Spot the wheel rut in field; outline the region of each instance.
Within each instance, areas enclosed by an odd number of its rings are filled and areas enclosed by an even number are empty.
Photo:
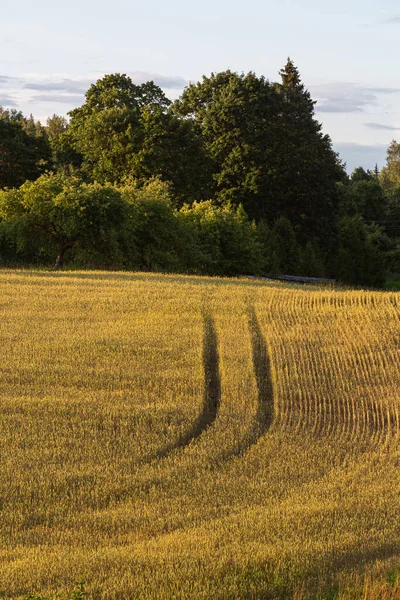
[[[219,366],[218,340],[214,320],[209,312],[204,314],[203,323],[203,359],[204,381],[204,393],[202,410],[191,428],[175,441],[156,452],[152,459],[158,459],[167,457],[173,451],[188,445],[202,434],[215,420],[217,416],[220,404],[221,396],[221,382]]]
[[[269,429],[272,424],[274,416],[274,392],[272,380],[271,363],[266,343],[258,321],[254,307],[250,306],[248,309],[248,319],[251,338],[253,364],[258,394],[258,404],[256,416],[256,422],[257,428],[262,436]]]
[[[270,358],[265,339],[258,321],[254,306],[248,305],[247,309],[248,325],[250,334],[252,359],[257,391],[257,407],[255,415],[249,429],[238,445],[229,457],[234,457],[244,453],[262,437],[270,428],[274,419],[274,392],[272,379],[271,364]]]

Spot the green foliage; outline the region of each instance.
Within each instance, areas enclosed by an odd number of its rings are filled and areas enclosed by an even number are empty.
[[[48,118],[46,124],[46,131],[52,151],[52,161],[55,167],[58,171],[71,174],[79,169],[82,163],[82,155],[74,149],[73,139],[68,131],[68,122],[66,118],[55,114]]]
[[[302,82],[297,68],[290,58],[280,73],[281,83],[272,83],[252,72],[239,74],[229,70],[212,74],[196,84],[190,84],[173,105],[153,81],[137,85],[126,75],[117,73],[104,76],[88,89],[84,104],[70,112],[70,120],[54,114],[44,126],[14,110],[0,109],[0,188],[14,188],[0,192],[0,264],[41,264],[58,255],[56,265],[62,267],[66,251],[73,264],[81,265],[233,275],[243,273],[290,274],[339,277],[345,282],[366,285],[381,285],[384,271],[399,271],[400,205],[400,144],[393,140],[388,149],[386,168],[372,171],[358,167],[348,178],[328,136],[324,135],[314,113],[315,103]],[[52,167],[57,174],[43,174]]]
[[[40,176],[50,166],[51,156],[50,145],[44,128],[31,117],[27,120],[21,113],[14,110],[5,110],[0,107],[0,188],[19,186],[27,180],[33,180]]]
[[[146,106],[166,108],[170,105],[170,101],[166,97],[162,90],[151,81],[136,86],[126,74],[114,73],[115,74],[106,75],[94,84],[92,84],[86,94],[86,102],[82,107],[75,109],[70,112],[71,119],[75,121],[81,121],[93,114],[100,111],[118,107],[123,107],[131,110],[138,111],[141,107]]]
[[[262,219],[257,225],[256,232],[257,238],[261,251],[261,273],[266,274],[275,275],[279,274],[279,266],[277,257],[274,251],[271,229],[267,222]]]
[[[82,169],[83,157],[81,153],[76,149],[74,140],[68,129],[56,138],[50,141],[53,154],[53,162],[56,170],[61,173],[79,176],[90,180]]]
[[[309,240],[302,246],[297,241],[295,231],[292,224],[287,217],[281,217],[275,221],[272,228],[268,226],[265,222],[259,222],[257,229],[257,233],[259,241],[262,247],[263,261],[263,266],[262,271],[267,274],[274,275],[300,275],[314,277],[324,277],[326,273],[323,253],[315,241]]]
[[[393,271],[398,270],[399,252],[397,245],[376,226],[368,226],[360,215],[345,216],[341,219],[339,245],[330,262],[331,268],[326,270],[324,255],[314,239],[303,245],[298,244],[294,227],[286,216],[278,218],[272,227],[262,220],[257,226],[249,220],[241,204],[237,207],[230,203],[218,205],[211,201],[197,202],[177,210],[172,203],[170,186],[158,178],[141,185],[131,180],[119,189],[109,185],[83,183],[78,177],[51,174],[42,176],[36,182],[27,182],[19,189],[0,191],[0,255],[3,264],[15,263],[17,259],[30,263],[45,262],[58,253],[56,267],[62,267],[66,251],[75,265],[106,266],[153,271],[188,272],[219,275],[254,274],[299,274],[309,276],[324,276],[332,273],[344,282],[373,286],[382,285],[384,280],[384,259]]]
[[[200,272],[216,275],[221,274],[230,275],[261,272],[261,248],[257,238],[255,226],[248,219],[246,214],[241,206],[235,207],[229,203],[218,206],[209,201],[199,203],[194,203],[192,207],[184,206],[181,211],[181,216],[186,226],[194,230],[198,248],[198,258],[200,262],[197,266]]]
[[[68,128],[68,123],[65,117],[54,114],[46,120],[46,132],[49,139],[51,141],[58,139]]]
[[[386,166],[380,171],[379,180],[384,190],[387,197],[388,206],[387,215],[387,219],[385,226],[388,233],[391,237],[400,237],[400,144],[393,139],[387,150],[387,161]]]
[[[181,244],[179,225],[174,213],[168,184],[158,179],[153,179],[142,187],[132,183],[120,188],[122,196],[127,205],[127,220],[124,227],[124,246],[128,266],[144,270],[167,271],[181,271],[181,263],[179,257],[179,251]]]
[[[361,215],[367,223],[377,222],[380,223],[386,219],[388,210],[388,200],[379,181],[374,179],[352,179],[351,184],[339,184],[340,202],[340,211],[341,215],[346,215],[353,216],[357,214]]]
[[[68,161],[68,155],[75,166],[79,165],[85,175],[100,182],[122,183],[126,178],[133,177],[141,184],[155,176],[171,183],[171,192],[178,207],[185,202],[207,197],[210,187],[209,163],[201,138],[195,133],[192,122],[180,119],[167,110],[170,103],[160,88],[150,81],[137,87],[126,75],[115,74],[105,76],[87,91],[85,105],[70,112],[71,119],[68,131],[59,138],[56,158],[61,163]]]
[[[33,243],[37,248],[45,247],[47,251],[57,248],[58,254],[56,266],[63,267],[64,253],[78,244],[84,248],[93,248],[97,245],[107,246],[111,232],[120,225],[124,217],[124,206],[120,193],[112,187],[82,183],[78,178],[61,175],[46,174],[34,182],[27,182],[17,190],[4,191],[0,192],[0,219],[15,230],[17,248],[23,251]]]
[[[380,180],[386,192],[390,195],[400,184],[400,144],[393,139],[387,150],[387,162],[385,167],[381,171],[380,176]]]
[[[372,181],[377,178],[375,172],[371,172],[370,170],[364,171],[366,170],[362,167],[358,167],[353,170],[353,171],[350,177],[351,183],[355,183],[363,181]]]
[[[17,264],[17,256],[16,235],[14,234],[10,225],[0,220],[0,266],[4,266],[13,265]]]
[[[165,112],[158,108],[145,107],[141,111],[139,122],[140,134],[140,147],[132,156],[129,163],[129,172],[134,176],[136,181],[143,183],[156,176],[170,183],[171,199],[176,207],[181,207],[184,203],[207,198],[211,190],[211,164],[200,136],[196,135],[192,121],[181,119],[170,112]]]
[[[314,244],[310,241],[308,241],[305,246],[299,248],[299,258],[297,271],[299,275],[311,277],[326,277],[326,269],[322,252],[321,251],[317,244]]]
[[[236,205],[242,204],[250,218],[263,219],[271,223],[281,216],[287,216],[296,228],[297,236],[304,241],[311,233],[325,243],[334,230],[335,209],[337,197],[335,182],[346,177],[337,156],[333,151],[330,139],[321,133],[321,126],[314,118],[314,104],[301,82],[297,69],[290,60],[281,72],[282,84],[271,85],[263,76],[259,78],[253,73],[239,75],[230,70],[203,78],[202,82],[189,85],[174,106],[176,113],[193,120],[213,161],[216,196],[219,202],[230,201]]]
[[[272,247],[279,273],[293,274],[296,273],[299,255],[298,245],[297,245],[295,233],[291,223],[287,217],[280,217],[275,223],[271,233],[272,243]]]
[[[334,269],[337,277],[342,282],[347,283],[377,287],[381,287],[384,283],[385,279],[385,273],[382,253],[380,247],[383,241],[383,235],[381,230],[376,227],[368,227],[359,215],[353,217],[345,216],[340,221],[339,245],[335,261]]]
[[[144,106],[154,109],[165,109],[169,103],[163,92],[152,81],[140,86],[135,85],[128,76],[117,73],[103,77],[90,87],[86,94],[86,102],[80,107],[73,110],[69,113],[71,118],[68,133],[72,148],[82,156],[82,170],[90,177],[100,182],[120,182],[129,174],[131,157],[140,149],[142,134],[140,126],[140,111]]]
[[[280,96],[279,137],[275,160],[274,177],[275,184],[273,192],[280,214],[287,216],[295,228],[297,240],[303,244],[312,239],[316,238],[323,247],[328,248],[334,245],[336,232],[335,227],[337,199],[336,181],[346,180],[346,176],[338,155],[333,151],[331,139],[321,132],[322,125],[315,119],[314,112],[315,103],[301,81],[298,69],[290,58],[280,72],[282,83],[275,86]]]
[[[117,106],[93,112],[87,116],[79,115],[79,121],[77,116],[72,115],[68,138],[72,142],[71,147],[82,156],[81,168],[84,174],[95,180],[103,183],[109,181],[114,183],[122,181],[129,172],[129,164],[132,156],[140,146],[139,117],[138,110],[129,108],[125,106]]]
[[[393,187],[390,193],[387,198],[387,214],[386,219],[384,224],[387,232],[392,238],[400,238],[400,182],[398,185]]]
[[[124,239],[126,256],[131,251],[131,258],[127,262],[128,266],[148,270],[160,270],[180,272],[198,272],[206,274],[232,274],[253,273],[259,271],[261,250],[258,242],[254,225],[250,223],[242,207],[235,207],[231,205],[218,206],[208,201],[183,206],[181,210],[174,209],[168,184],[158,179],[154,179],[142,187],[132,184],[121,187],[122,196],[129,206],[129,217],[125,225]]]
[[[270,214],[270,209],[266,204],[269,198],[268,165],[276,143],[276,116],[279,110],[277,93],[264,77],[259,78],[252,72],[240,75],[229,70],[208,77],[204,76],[202,82],[189,85],[184,91],[180,100],[175,103],[174,110],[182,117],[192,119],[200,135],[213,162],[216,197],[221,202],[230,201],[237,205],[241,203],[252,218],[260,218]]]

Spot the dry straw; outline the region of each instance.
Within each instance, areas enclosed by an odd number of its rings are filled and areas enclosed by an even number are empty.
[[[32,591],[43,593],[68,589],[84,574],[91,598],[212,599],[307,597],[338,585],[339,598],[398,598],[399,587],[372,576],[351,589],[349,576],[375,564],[399,564],[400,550],[400,369],[400,335],[399,302],[397,294],[288,287],[279,284],[137,274],[1,272],[0,277],[0,389],[1,501],[0,598],[20,598]]]

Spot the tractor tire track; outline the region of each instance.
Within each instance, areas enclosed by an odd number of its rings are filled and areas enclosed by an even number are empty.
[[[172,452],[178,449],[188,446],[191,442],[197,438],[214,422],[217,417],[221,399],[221,382],[219,366],[218,340],[214,321],[210,313],[206,312],[203,318],[203,353],[204,389],[203,406],[201,412],[195,421],[192,427],[174,442],[162,448],[151,457],[150,462],[157,459],[165,458]]]
[[[256,314],[254,307],[250,306],[248,309],[248,318],[252,347],[252,356],[258,394],[258,406],[255,420],[261,435],[267,432],[272,424],[274,416],[274,391],[272,382],[271,363],[267,347]]]
[[[266,343],[258,321],[254,306],[248,305],[247,309],[248,325],[250,334],[252,358],[254,373],[256,381],[257,393],[257,409],[250,428],[234,450],[227,455],[221,455],[220,458],[225,459],[233,458],[246,452],[251,446],[255,445],[260,438],[268,432],[274,420],[274,391],[272,382],[271,363]]]

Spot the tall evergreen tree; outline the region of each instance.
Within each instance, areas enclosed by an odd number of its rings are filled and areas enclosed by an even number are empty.
[[[290,219],[299,234],[300,241],[304,242],[310,238],[317,238],[325,247],[334,239],[337,210],[337,196],[336,181],[345,179],[346,175],[337,155],[333,150],[330,138],[322,133],[322,126],[315,118],[314,112],[315,104],[301,80],[299,72],[290,57],[280,73],[281,82],[275,85],[281,99],[281,111],[279,117],[280,122],[278,147],[274,156],[274,167],[271,175],[275,183],[273,192],[279,211]]]

